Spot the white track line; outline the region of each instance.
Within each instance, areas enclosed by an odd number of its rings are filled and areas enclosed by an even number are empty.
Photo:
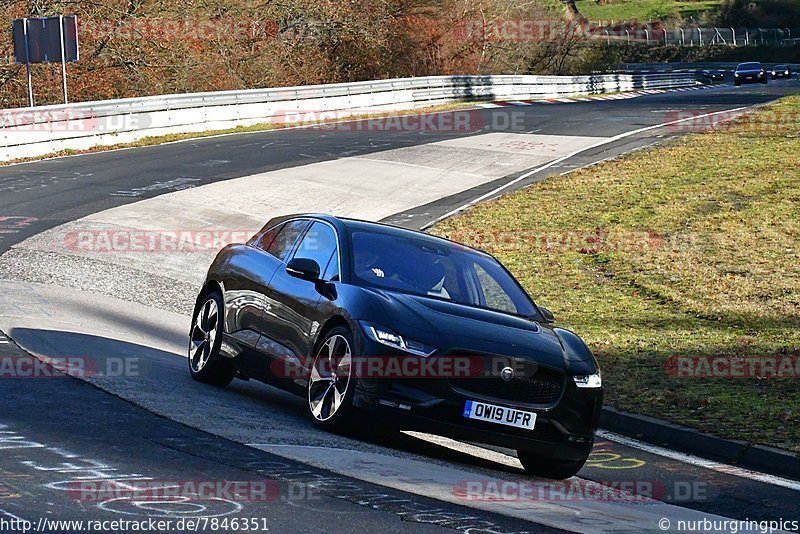
[[[561,162],[588,150],[612,143],[625,138],[644,132],[679,123],[725,113],[732,113],[746,109],[749,106],[744,106],[736,108],[718,111],[662,123],[633,130],[608,138],[587,147],[579,149],[575,151],[525,173],[522,175],[455,209],[450,211],[431,222],[423,226],[420,230],[425,230],[433,225],[466,209],[486,199],[491,197],[525,179],[537,173],[547,169]]]
[[[678,452],[652,445],[605,430],[598,430],[596,436],[650,453],[691,465],[701,467],[723,473],[753,480],[794,490],[800,492],[800,482],[758,472],[702,458],[689,454]]]
[[[600,429],[596,433],[598,437],[650,453],[691,465],[730,475],[736,476],[797,491],[800,491],[800,482],[758,472],[702,458],[689,454],[681,453],[645,443],[608,431]],[[418,439],[442,446],[504,465],[518,468],[522,467],[518,459],[510,455],[501,452],[439,436],[418,432],[404,431],[403,433]]]

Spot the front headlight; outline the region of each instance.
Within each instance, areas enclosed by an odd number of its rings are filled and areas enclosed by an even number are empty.
[[[601,375],[599,371],[597,373],[589,375],[579,375],[573,376],[576,386],[580,388],[601,388],[602,384]]]
[[[737,77],[739,76],[739,73],[734,73],[734,76]]]
[[[430,357],[437,349],[407,338],[396,333],[390,329],[376,324],[361,321],[360,324],[366,336],[370,339],[376,342],[423,357]]]

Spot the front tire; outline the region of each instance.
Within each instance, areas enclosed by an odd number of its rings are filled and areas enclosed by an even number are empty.
[[[313,362],[307,388],[307,410],[316,426],[330,432],[343,433],[351,430],[355,409],[352,402],[355,388],[355,380],[353,376],[353,335],[346,327],[338,326],[331,329],[325,336],[319,346]]]
[[[195,310],[189,336],[190,340],[188,358],[190,373],[194,380],[219,387],[226,387],[235,377],[235,370],[230,362],[220,354],[220,349],[223,331],[224,307],[222,295],[216,291],[206,295],[204,300]]]
[[[582,459],[575,461],[561,461],[541,456],[531,452],[518,450],[518,459],[522,464],[527,473],[538,477],[563,480],[571,477],[577,474],[583,466],[588,458],[589,453]]]

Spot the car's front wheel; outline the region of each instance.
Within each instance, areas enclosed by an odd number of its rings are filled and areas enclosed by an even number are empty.
[[[582,459],[575,461],[561,461],[546,457],[541,456],[531,452],[518,450],[518,458],[527,473],[539,477],[554,479],[566,479],[571,477],[578,473],[585,463],[588,458],[588,454]]]
[[[353,336],[347,328],[339,326],[330,330],[319,345],[311,370],[307,390],[307,405],[308,411],[317,426],[330,432],[344,432],[350,430],[353,417],[354,408],[352,402],[355,386],[353,376]]]
[[[230,362],[220,354],[223,328],[223,300],[221,295],[217,292],[206,294],[202,303],[195,310],[190,333],[189,352],[188,356],[190,373],[193,379],[205,383],[221,387],[227,386],[235,376],[235,371]]]

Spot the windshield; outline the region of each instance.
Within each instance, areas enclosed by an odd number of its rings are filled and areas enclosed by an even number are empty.
[[[752,63],[743,63],[738,66],[737,70],[760,70],[762,67],[760,63],[754,62],[750,62]]]
[[[521,316],[539,318],[539,314],[531,300],[511,275],[492,257],[445,241],[358,230],[352,233],[353,284],[381,288],[408,294],[439,299],[470,306],[489,309]]]

